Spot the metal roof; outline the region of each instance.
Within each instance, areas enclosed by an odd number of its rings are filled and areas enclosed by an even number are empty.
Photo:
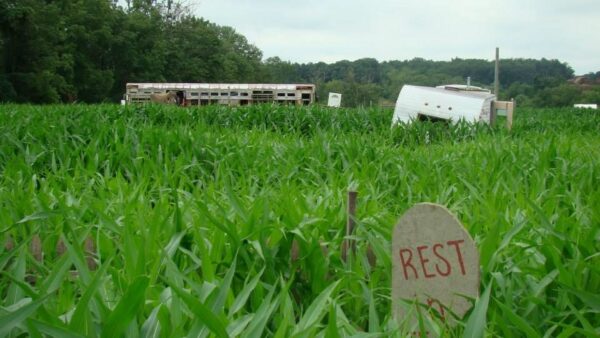
[[[483,99],[491,98],[495,98],[495,95],[487,92],[475,91],[450,90],[442,88],[436,87],[428,87],[422,86],[406,85],[410,87],[415,87],[425,91],[428,91],[436,93],[442,93],[445,95],[454,95],[462,97],[476,98]]]
[[[140,89],[208,89],[206,90],[215,89],[248,90],[262,90],[266,89],[277,90],[296,90],[298,86],[313,87],[314,89],[314,84],[266,84],[232,83],[127,83],[126,87],[129,88],[135,86]]]
[[[435,87],[437,88],[441,88],[449,90],[470,91],[491,93],[491,91],[487,89],[481,87],[469,85],[459,84],[448,84],[446,85],[440,85]]]

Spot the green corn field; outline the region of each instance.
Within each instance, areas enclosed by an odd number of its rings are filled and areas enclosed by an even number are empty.
[[[449,329],[434,312],[421,314],[419,327],[443,337],[592,337],[600,334],[600,112],[570,109],[518,109],[512,132],[498,126],[420,122],[391,129],[391,110],[269,106],[179,108],[167,106],[65,105],[47,106],[1,105],[0,114],[0,337],[402,337],[410,334],[411,328],[399,326],[391,315],[391,232],[399,217],[416,202],[433,202],[445,205],[460,219],[479,247],[481,267],[481,295],[457,326]],[[355,234],[356,252],[345,261],[340,258],[346,223],[346,196],[349,189],[358,191]]]

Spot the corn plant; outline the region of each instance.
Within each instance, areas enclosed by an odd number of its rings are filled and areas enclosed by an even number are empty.
[[[400,215],[415,203],[429,201],[446,205],[459,217],[477,243],[481,257],[481,296],[456,328],[447,328],[435,314],[423,313],[421,328],[441,336],[600,336],[600,229],[600,114],[569,109],[519,109],[511,133],[498,126],[422,122],[390,128],[392,111],[377,109],[330,109],[322,107],[255,106],[241,107],[211,106],[187,109],[164,106],[64,105],[60,106],[2,105],[0,113],[0,336],[117,337],[282,337],[403,336],[410,331],[391,318],[391,231]],[[345,236],[345,198],[347,189],[359,190],[355,234],[356,252],[345,262],[340,252]]]

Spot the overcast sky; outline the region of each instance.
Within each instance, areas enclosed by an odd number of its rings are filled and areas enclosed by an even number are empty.
[[[231,26],[262,50],[265,58],[275,56],[294,62],[331,62],[371,57],[380,60],[404,60],[419,57],[436,60],[449,60],[455,57],[493,59],[496,46],[500,47],[501,58],[538,58],[558,59],[569,64],[577,74],[600,71],[600,0],[412,0],[241,0],[192,0],[194,14],[220,25]]]

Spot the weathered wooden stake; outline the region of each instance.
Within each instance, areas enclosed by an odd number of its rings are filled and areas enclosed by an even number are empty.
[[[511,101],[510,107],[511,108],[507,109],[507,119],[506,124],[507,122],[507,129],[510,131],[512,129],[513,119],[514,107],[515,109],[514,101],[514,97]]]
[[[355,226],[356,203],[358,192],[354,191],[348,191],[347,206],[347,216],[346,233],[346,237],[352,236]],[[348,238],[345,238],[342,247],[342,259],[346,263],[348,256],[350,250],[353,254],[355,253],[356,245],[355,241]]]
[[[5,243],[4,247],[6,251],[10,251],[14,249],[14,243],[12,239],[12,236],[9,234]]]
[[[56,247],[56,251],[57,257],[59,257],[63,255],[66,251],[67,250],[63,240],[62,238],[59,238],[59,240],[57,243]]]
[[[374,252],[373,251],[372,246],[369,244],[367,247],[367,253],[366,251],[368,261],[371,267],[371,268],[375,267],[377,262],[377,258]]]
[[[89,269],[93,271],[94,270],[96,270],[97,266],[94,255],[96,254],[96,250],[94,241],[92,237],[88,236],[85,241],[84,244],[84,248],[86,259],[87,264]]]
[[[32,237],[30,245],[30,250],[32,255],[38,262],[42,262],[43,258],[42,247],[40,235],[36,234]]]
[[[292,263],[297,261],[299,258],[300,254],[300,250],[298,241],[294,238],[292,242],[292,245],[290,251],[290,255]]]
[[[348,194],[348,213],[346,231],[346,235],[350,236],[353,232],[355,227],[356,203],[357,197],[358,192],[354,191],[349,191]]]

